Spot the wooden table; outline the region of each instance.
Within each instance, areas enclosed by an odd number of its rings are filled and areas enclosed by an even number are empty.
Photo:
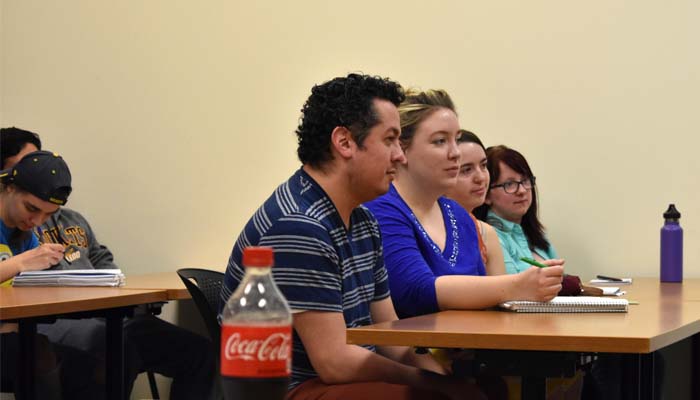
[[[161,290],[127,290],[123,288],[97,287],[0,287],[0,320],[24,319],[24,318],[64,314],[121,307],[166,300],[167,295]]]
[[[363,344],[482,349],[517,351],[538,351],[566,353],[622,353],[634,355],[639,370],[637,386],[639,397],[643,398],[653,391],[647,386],[653,383],[654,352],[670,345],[692,337],[695,344],[700,330],[700,279],[688,279],[682,284],[659,283],[657,279],[635,279],[635,284],[624,287],[628,292],[627,298],[640,301],[639,305],[631,305],[628,313],[550,314],[520,314],[502,311],[448,311],[348,330],[347,343]],[[544,387],[544,382],[537,382],[538,386]]]
[[[167,300],[177,300],[190,299],[191,297],[188,291],[176,271],[166,271],[146,274],[130,275],[126,276],[126,282],[125,289],[154,289],[167,291]],[[225,272],[225,267],[223,268],[214,268],[210,270],[216,271]]]
[[[17,394],[19,399],[34,399],[34,336],[36,332],[36,324],[50,317],[58,316],[71,318],[104,317],[106,321],[106,364],[107,380],[106,384],[107,398],[125,400],[122,320],[137,305],[167,300],[167,293],[162,290],[146,290],[98,287],[0,287],[0,322],[19,322],[20,353],[18,371],[18,383]]]
[[[176,271],[169,271],[165,272],[161,272],[145,274],[131,275],[126,276],[126,285],[122,288],[129,289],[143,289],[162,290],[166,292],[167,300],[177,300],[190,299],[191,297],[183,282],[181,280]]]
[[[658,278],[635,278],[632,285],[619,285],[620,289],[628,292],[624,297],[633,300],[637,300],[641,302],[645,300],[660,301],[664,301],[693,302],[700,301],[700,279],[685,279],[683,283],[679,284],[675,283],[661,283]],[[607,285],[611,287],[616,285]]]

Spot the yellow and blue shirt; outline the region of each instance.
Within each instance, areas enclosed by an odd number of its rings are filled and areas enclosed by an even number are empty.
[[[27,237],[17,243],[10,244],[10,240],[13,234],[16,230],[16,228],[7,227],[4,222],[0,219],[0,261],[4,261],[15,255],[20,254],[28,250],[38,247],[39,244],[37,238],[31,233],[27,235]],[[9,286],[13,279],[8,279],[7,281],[0,283],[0,286]]]

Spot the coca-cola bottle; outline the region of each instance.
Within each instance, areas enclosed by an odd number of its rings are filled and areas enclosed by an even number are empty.
[[[273,263],[273,249],[268,247],[248,247],[243,250],[242,264],[245,268],[245,275],[235,291],[228,300],[222,312],[220,370],[224,395],[227,400],[281,399],[285,397],[290,376],[292,355],[291,313],[288,304],[273,281],[271,270]]]

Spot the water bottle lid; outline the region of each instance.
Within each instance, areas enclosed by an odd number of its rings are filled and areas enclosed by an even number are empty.
[[[252,246],[244,249],[243,251],[242,262],[243,266],[248,267],[271,267],[274,262],[273,253],[273,249],[270,247],[260,247]]]
[[[674,204],[670,204],[667,210],[662,216],[666,219],[676,220],[680,219],[681,215],[679,211],[676,209]]]

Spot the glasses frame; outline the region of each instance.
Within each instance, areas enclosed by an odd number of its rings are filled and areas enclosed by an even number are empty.
[[[536,176],[532,176],[519,181],[508,181],[500,184],[490,185],[489,189],[501,187],[505,193],[509,194],[513,194],[517,193],[521,185],[526,191],[532,190],[536,185]],[[506,188],[506,185],[511,185],[515,183],[515,190],[509,192]],[[529,188],[526,186],[526,182],[531,183]]]

